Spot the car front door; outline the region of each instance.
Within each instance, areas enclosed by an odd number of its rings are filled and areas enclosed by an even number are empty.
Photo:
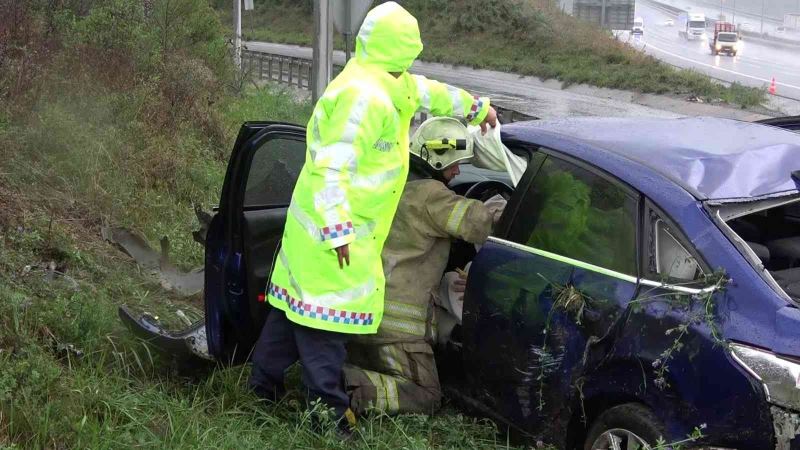
[[[211,355],[222,364],[239,364],[247,361],[260,332],[269,310],[264,300],[264,292],[281,239],[287,212],[295,184],[305,160],[305,128],[296,125],[266,122],[249,122],[242,126],[228,166],[218,212],[212,220],[207,237],[204,294],[208,348]]]
[[[592,167],[552,152],[542,151],[537,158],[545,158],[541,166],[530,164],[529,170],[539,170],[527,185],[523,182],[509,205],[513,210],[510,225],[488,240],[477,255],[470,271],[464,307],[464,366],[472,368],[468,375],[472,398],[512,423],[528,429],[545,417],[550,428],[565,427],[563,406],[578,394],[581,370],[595,355],[595,347],[603,345],[603,338],[609,333],[615,312],[624,308],[635,295],[638,283],[638,243],[640,196],[617,179]]]

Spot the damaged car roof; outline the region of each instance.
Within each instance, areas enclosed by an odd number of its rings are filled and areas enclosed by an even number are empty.
[[[653,118],[575,118],[510,124],[503,129],[507,138],[533,142],[588,161],[616,175],[625,174],[629,164],[620,164],[616,156],[635,162],[675,182],[699,200],[745,199],[777,194],[797,193],[798,183],[791,174],[800,169],[800,134],[769,126],[718,118],[694,117],[673,119]],[[636,177],[641,181],[648,177]]]

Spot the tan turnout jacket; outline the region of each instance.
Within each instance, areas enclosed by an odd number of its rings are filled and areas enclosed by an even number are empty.
[[[439,181],[431,179],[409,181],[406,185],[386,243],[382,253],[382,258],[386,281],[386,292],[384,306],[384,317],[377,334],[366,338],[371,342],[432,341],[433,300],[447,263],[452,239],[459,238],[471,243],[483,243],[490,234],[492,225],[492,213],[480,202],[455,194]]]

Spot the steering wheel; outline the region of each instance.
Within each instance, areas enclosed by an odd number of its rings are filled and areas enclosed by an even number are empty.
[[[475,199],[484,202],[496,195],[501,195],[505,200],[509,201],[513,193],[513,189],[509,186],[499,181],[489,180],[476,183],[467,190],[464,195],[466,198]]]

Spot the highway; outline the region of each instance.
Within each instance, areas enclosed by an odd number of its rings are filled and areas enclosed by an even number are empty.
[[[435,63],[416,61],[412,67],[411,72],[467,89],[476,94],[487,95],[503,106],[539,118],[552,118],[574,116],[624,116],[675,117],[683,115],[632,103],[630,95],[617,99],[584,95],[559,89],[561,83],[555,82],[550,85],[535,78],[508,73],[463,67],[457,67]],[[313,49],[299,46],[262,42],[248,41],[244,46],[250,50],[307,59],[311,59]],[[335,64],[344,65],[344,54],[340,51],[335,51],[333,57]]]
[[[741,49],[736,57],[724,55],[712,56],[707,41],[688,41],[677,33],[679,24],[675,17],[644,2],[638,1],[636,16],[644,18],[645,32],[643,38],[631,38],[633,45],[666,62],[684,68],[690,68],[728,82],[738,82],[745,85],[757,87],[769,86],[773,76],[776,80],[776,87],[779,95],[800,100],[800,45],[796,48],[747,39],[741,42]],[[693,6],[691,12],[705,12],[703,7]],[[675,20],[675,26],[666,26],[667,19]],[[710,8],[706,16],[711,16],[716,12]]]

